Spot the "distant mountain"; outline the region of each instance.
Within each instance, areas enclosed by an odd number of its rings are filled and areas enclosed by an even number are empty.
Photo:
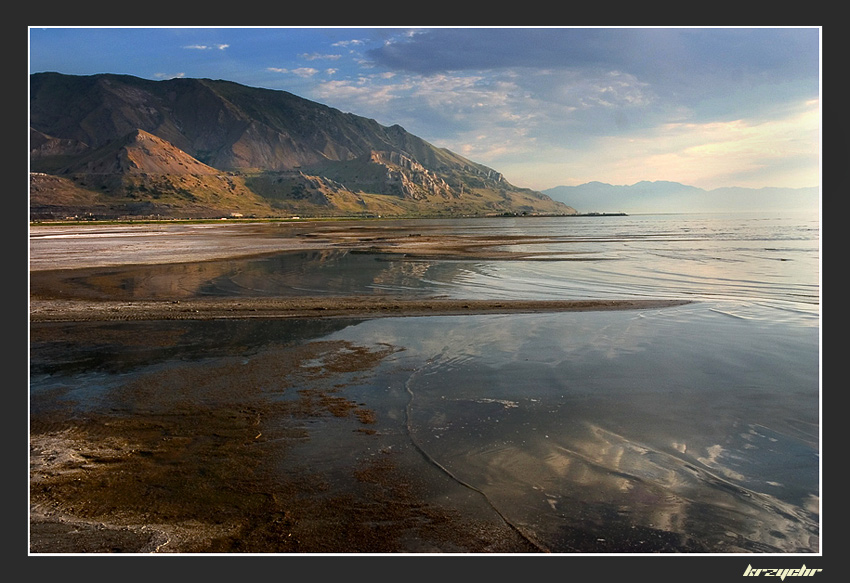
[[[71,76],[53,72],[30,75],[30,213],[32,218],[150,216],[173,217],[387,215],[438,216],[515,214],[576,214],[574,209],[541,193],[509,184],[499,172],[429,143],[397,125],[386,127],[371,119],[344,112],[285,92],[205,79],[146,80],[124,75]]]
[[[642,181],[631,185],[613,185],[600,182],[591,182],[575,186],[560,186],[544,190],[543,193],[574,208],[581,213],[601,212],[652,213],[706,212],[789,210],[817,210],[819,206],[820,189],[816,187],[806,188],[762,188],[758,189],[735,187],[706,190],[674,182],[662,181]]]

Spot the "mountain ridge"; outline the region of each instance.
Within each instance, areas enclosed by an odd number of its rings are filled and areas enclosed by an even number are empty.
[[[649,181],[643,180],[630,185],[614,185],[597,180],[573,186],[558,186],[540,191],[551,197],[575,208],[579,213],[612,212],[638,213],[681,212],[766,211],[770,210],[789,211],[816,211],[820,207],[820,187],[789,188],[773,187],[752,188],[744,187],[721,187],[708,190],[672,181]]]
[[[431,144],[396,125],[389,126],[281,91],[249,87],[225,80],[197,79],[148,80],[126,75],[106,74],[78,76],[50,72],[30,75],[30,171],[30,217],[53,218],[72,215],[197,217],[226,215],[286,216],[292,213],[319,216],[348,215],[442,216],[512,214],[576,214],[574,209],[539,192],[511,185],[498,171]],[[86,205],[71,204],[85,199]]]

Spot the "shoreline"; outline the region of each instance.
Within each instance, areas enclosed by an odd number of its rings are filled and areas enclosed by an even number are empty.
[[[215,298],[172,301],[99,301],[30,299],[30,323],[150,320],[194,320],[272,318],[358,318],[436,316],[588,311],[629,310],[671,307],[689,304],[691,300],[669,300],[655,299],[633,300],[476,300],[439,298],[413,299],[382,297],[349,296],[341,297],[251,298]]]
[[[552,254],[533,249],[538,245],[575,242],[569,233],[553,235],[472,233],[443,231],[438,224],[422,220],[387,219],[386,222],[355,220],[347,221],[260,223],[214,223],[71,225],[40,225],[30,229],[29,272],[107,268],[121,266],[190,263],[262,256],[294,251],[343,250],[351,252],[385,254],[409,259],[460,260],[511,260],[548,259]],[[521,251],[518,246],[528,247]]]

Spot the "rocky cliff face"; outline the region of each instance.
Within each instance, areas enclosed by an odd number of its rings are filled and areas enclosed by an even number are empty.
[[[369,157],[369,163],[383,166],[386,170],[386,179],[381,192],[387,194],[397,194],[401,196],[417,200],[425,199],[429,196],[448,197],[457,197],[458,195],[445,180],[403,153],[382,151],[384,152],[371,151]]]
[[[133,208],[155,209],[171,216],[198,212],[201,204],[211,205],[210,212],[250,210],[271,216],[292,212],[326,214],[388,212],[392,214],[443,215],[461,211],[473,214],[497,214],[520,212],[571,214],[576,211],[541,194],[512,186],[496,171],[432,145],[397,126],[384,127],[373,120],[350,114],[280,91],[252,88],[229,82],[204,79],[147,80],[121,75],[72,76],[49,73],[31,75],[30,108],[30,170],[65,178],[76,189],[90,189],[116,213]],[[49,194],[40,189],[41,180],[31,182],[31,192],[44,210],[60,199],[55,181]],[[54,213],[66,213],[74,210],[57,204]]]

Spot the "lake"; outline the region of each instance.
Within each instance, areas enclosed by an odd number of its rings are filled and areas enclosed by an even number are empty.
[[[496,234],[504,239],[483,256],[394,253],[368,246],[289,249],[249,256],[68,271],[60,297],[117,300],[368,295],[471,299],[685,299],[691,303],[655,309],[452,316],[31,323],[30,334],[30,436],[37,446],[46,499],[82,521],[106,521],[136,529],[138,548],[163,552],[500,553],[818,553],[820,548],[820,227],[818,214],[703,214],[386,221],[409,235],[475,239]],[[88,482],[84,492],[46,459],[70,443],[78,447],[74,477]],[[141,524],[158,525],[157,537],[141,534]]]

